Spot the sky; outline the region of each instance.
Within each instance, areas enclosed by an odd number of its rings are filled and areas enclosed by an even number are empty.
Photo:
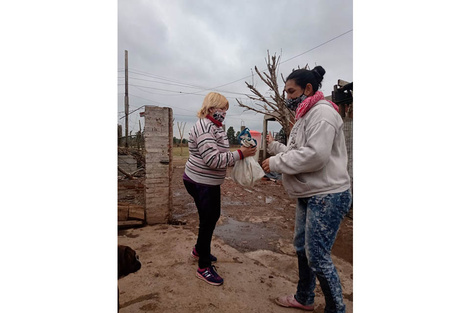
[[[133,134],[144,127],[144,118],[140,117],[144,105],[153,105],[172,108],[174,119],[174,136],[179,137],[178,123],[185,126],[184,131],[186,139],[190,128],[197,119],[196,115],[206,94],[212,90],[227,96],[230,106],[225,122],[226,130],[231,126],[237,131],[243,126],[262,132],[263,115],[240,107],[235,99],[249,105],[254,102],[245,96],[251,93],[244,82],[253,83],[264,95],[269,95],[268,87],[260,80],[254,70],[255,66],[261,71],[266,70],[267,54],[280,56],[280,64],[278,72],[278,83],[282,91],[283,85],[281,74],[286,77],[295,68],[308,64],[311,69],[316,65],[322,65],[326,71],[321,89],[327,97],[339,79],[351,82],[353,78],[353,0],[311,1],[294,0],[290,1],[277,0],[243,1],[200,1],[182,0],[168,1],[118,0],[118,58],[117,63],[118,85],[118,123],[124,126],[125,62],[125,50],[128,51],[128,73],[129,113],[129,129]],[[268,122],[269,130],[278,131],[281,126],[275,122]]]

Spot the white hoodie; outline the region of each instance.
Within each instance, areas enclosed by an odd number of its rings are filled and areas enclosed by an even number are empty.
[[[303,198],[321,194],[336,193],[343,192],[350,188],[350,180],[347,170],[347,153],[343,129],[343,120],[330,103],[324,100],[320,100],[302,117],[295,123],[286,146],[278,142],[273,141],[268,146],[268,152],[274,156],[269,158],[269,167],[272,172],[282,173],[283,185],[291,198]]]

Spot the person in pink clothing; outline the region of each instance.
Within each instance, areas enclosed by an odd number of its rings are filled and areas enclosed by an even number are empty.
[[[275,302],[281,306],[309,310],[314,310],[314,290],[318,279],[325,298],[325,313],[344,313],[345,309],[339,277],[331,258],[331,251],[341,222],[351,206],[350,180],[347,170],[347,156],[342,119],[338,112],[338,107],[333,102],[326,100],[319,90],[325,71],[322,66],[316,66],[313,70],[301,69],[292,72],[286,79],[285,90],[287,95],[286,106],[295,112],[295,123],[291,131],[287,146],[273,140],[272,136],[267,135],[267,150],[273,156],[263,161],[262,166],[265,171],[282,173],[283,184],[290,197],[297,199],[294,245],[298,257],[299,277],[296,293],[278,297]]]

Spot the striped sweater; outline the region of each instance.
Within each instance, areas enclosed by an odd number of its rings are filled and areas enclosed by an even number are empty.
[[[197,183],[209,185],[221,185],[224,181],[227,167],[234,166],[235,162],[241,159],[239,152],[236,151],[232,152],[229,149],[229,144],[227,136],[222,127],[217,125],[212,121],[207,118],[203,118],[198,120],[189,132],[188,148],[189,146],[189,158],[185,166],[185,174],[193,181]]]

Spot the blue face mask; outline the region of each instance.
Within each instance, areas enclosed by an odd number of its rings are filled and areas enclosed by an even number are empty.
[[[296,98],[292,99],[286,99],[285,102],[286,107],[290,109],[291,110],[295,111],[300,103],[302,103],[307,97],[306,95],[302,94],[302,95]]]

